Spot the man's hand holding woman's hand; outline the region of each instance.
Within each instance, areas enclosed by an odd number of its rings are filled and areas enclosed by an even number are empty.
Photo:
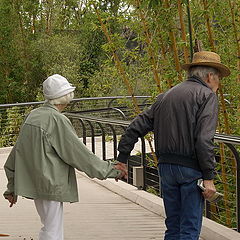
[[[117,162],[114,166],[114,168],[121,171],[121,174],[117,177],[114,179],[117,181],[120,179],[127,179],[128,175],[127,167],[126,164],[119,162]]]

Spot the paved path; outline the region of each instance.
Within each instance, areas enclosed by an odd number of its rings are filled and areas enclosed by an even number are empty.
[[[149,240],[153,239],[158,240],[163,240],[163,235],[165,228],[163,218],[128,200],[114,193],[93,181],[85,177],[81,174],[77,174],[78,184],[79,188],[80,202],[72,204],[66,203],[64,206],[64,220],[65,240]],[[9,208],[6,200],[1,197],[6,185],[6,179],[3,169],[3,165],[8,155],[5,150],[0,148],[0,234],[9,234],[9,237],[0,237],[0,239],[17,240],[37,240],[38,233],[41,226],[39,218],[36,213],[33,201],[25,199],[20,197],[17,204],[13,208]],[[240,240],[240,235],[236,232],[204,218],[203,232],[204,239],[213,240]],[[112,142],[107,142],[107,158],[113,158]],[[97,138],[96,150],[96,154],[101,157],[101,141]],[[144,201],[148,203],[153,196],[149,194]],[[136,153],[140,148],[140,144],[137,144]],[[126,185],[128,190],[130,185]],[[89,149],[92,146],[88,144]]]
[[[79,203],[70,204],[66,203],[64,206],[65,236],[65,240],[136,240],[149,240],[153,239],[158,240],[162,240],[165,227],[163,218],[120,196],[95,183],[81,175],[77,173],[80,199]],[[25,199],[20,197],[17,204],[13,208],[9,208],[7,202],[0,196],[0,233],[10,234],[10,237],[0,237],[2,239],[9,239],[14,240],[23,239],[28,240],[32,239],[37,240],[37,234],[41,226],[38,215],[36,213],[33,201]],[[0,154],[0,194],[4,191],[6,184],[6,180],[3,167],[7,154]]]

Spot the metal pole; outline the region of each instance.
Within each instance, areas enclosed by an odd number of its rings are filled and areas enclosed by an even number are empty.
[[[102,134],[102,158],[105,162],[106,158],[106,141],[105,134],[106,136],[105,131],[101,123],[99,122],[96,123],[99,125],[99,126],[101,130]]]
[[[142,152],[141,159],[141,164],[143,167],[143,190],[146,190],[146,150],[145,141],[144,137],[141,137],[141,148]]]
[[[87,120],[85,121],[89,124],[91,131],[91,136],[92,148],[92,152],[95,153],[95,134],[93,124],[92,125],[91,121]]]
[[[114,160],[118,159],[117,158],[117,135],[114,127],[110,124],[108,124],[108,125],[112,131],[113,135],[113,146],[114,156]]]
[[[191,15],[190,8],[190,4],[189,0],[186,1],[187,5],[187,8],[188,22],[189,35],[190,49],[190,58],[192,62],[193,54],[193,49],[192,34],[192,30]]]
[[[237,231],[240,232],[240,186],[239,188],[240,182],[240,157],[239,153],[235,147],[231,144],[229,143],[225,143],[230,149],[232,152],[235,158],[236,162],[237,169],[236,170],[236,201],[237,199],[236,207],[237,223]]]
[[[83,119],[79,119],[80,124],[81,122],[82,127],[83,141],[83,142],[86,146],[86,137],[87,137],[85,124],[84,123],[82,120]]]

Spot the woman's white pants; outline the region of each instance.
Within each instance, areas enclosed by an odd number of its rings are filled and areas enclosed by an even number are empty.
[[[34,200],[36,208],[42,222],[43,226],[40,231],[39,236],[39,240],[62,240],[64,239],[63,234],[63,203],[61,202],[42,200]]]

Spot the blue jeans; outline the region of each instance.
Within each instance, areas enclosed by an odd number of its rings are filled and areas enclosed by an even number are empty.
[[[204,201],[201,191],[197,185],[197,179],[202,178],[201,172],[194,169],[178,165],[161,163],[159,166],[159,173],[161,181],[161,187],[165,209],[166,214],[166,218],[165,222],[167,229],[165,233],[165,240],[198,240],[200,235],[202,220]]]

